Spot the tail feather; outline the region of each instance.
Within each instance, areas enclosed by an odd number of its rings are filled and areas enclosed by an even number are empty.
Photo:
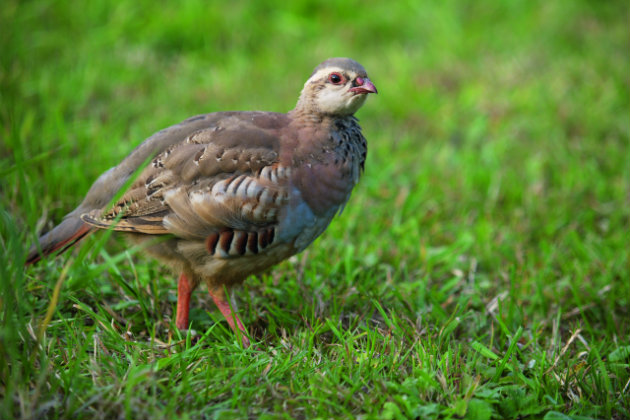
[[[25,265],[30,265],[36,263],[43,257],[51,254],[57,251],[61,253],[68,249],[92,231],[92,227],[85,223],[79,217],[68,217],[61,223],[54,228],[49,232],[39,238],[39,246],[35,245],[30,248]]]

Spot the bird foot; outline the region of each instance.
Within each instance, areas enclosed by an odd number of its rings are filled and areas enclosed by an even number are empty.
[[[233,305],[227,300],[223,289],[215,289],[213,290],[209,290],[210,295],[220,311],[226,319],[229,325],[234,332],[241,337],[243,348],[249,348],[250,344],[247,330],[238,316],[232,309]]]
[[[176,313],[176,327],[180,330],[187,330],[189,327],[189,312],[190,300],[194,287],[189,278],[183,273],[179,276],[178,285],[177,306]]]

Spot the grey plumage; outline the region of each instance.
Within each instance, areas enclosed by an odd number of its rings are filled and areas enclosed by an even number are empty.
[[[316,67],[311,75],[312,76],[322,69],[336,67],[350,71],[361,77],[367,77],[367,73],[363,66],[357,62],[349,58],[343,57],[337,57],[328,59],[323,62]]]

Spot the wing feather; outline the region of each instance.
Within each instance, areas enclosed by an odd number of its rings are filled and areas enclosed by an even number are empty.
[[[194,133],[181,142],[173,145],[157,155],[125,194],[108,211],[94,210],[81,216],[82,220],[94,227],[149,234],[172,234],[186,238],[205,238],[211,234],[229,229],[247,231],[256,230],[275,225],[281,209],[288,201],[288,181],[289,169],[278,164],[278,149],[279,139],[265,130],[237,126],[228,130],[206,129]],[[240,145],[247,144],[253,139],[254,147],[248,148]]]

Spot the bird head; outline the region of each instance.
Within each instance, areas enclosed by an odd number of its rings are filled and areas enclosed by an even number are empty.
[[[311,113],[336,116],[346,116],[354,114],[363,104],[368,93],[378,93],[375,85],[370,81],[364,68],[354,60],[347,58],[331,58],[318,65],[314,70],[310,78],[306,81],[296,108]]]

